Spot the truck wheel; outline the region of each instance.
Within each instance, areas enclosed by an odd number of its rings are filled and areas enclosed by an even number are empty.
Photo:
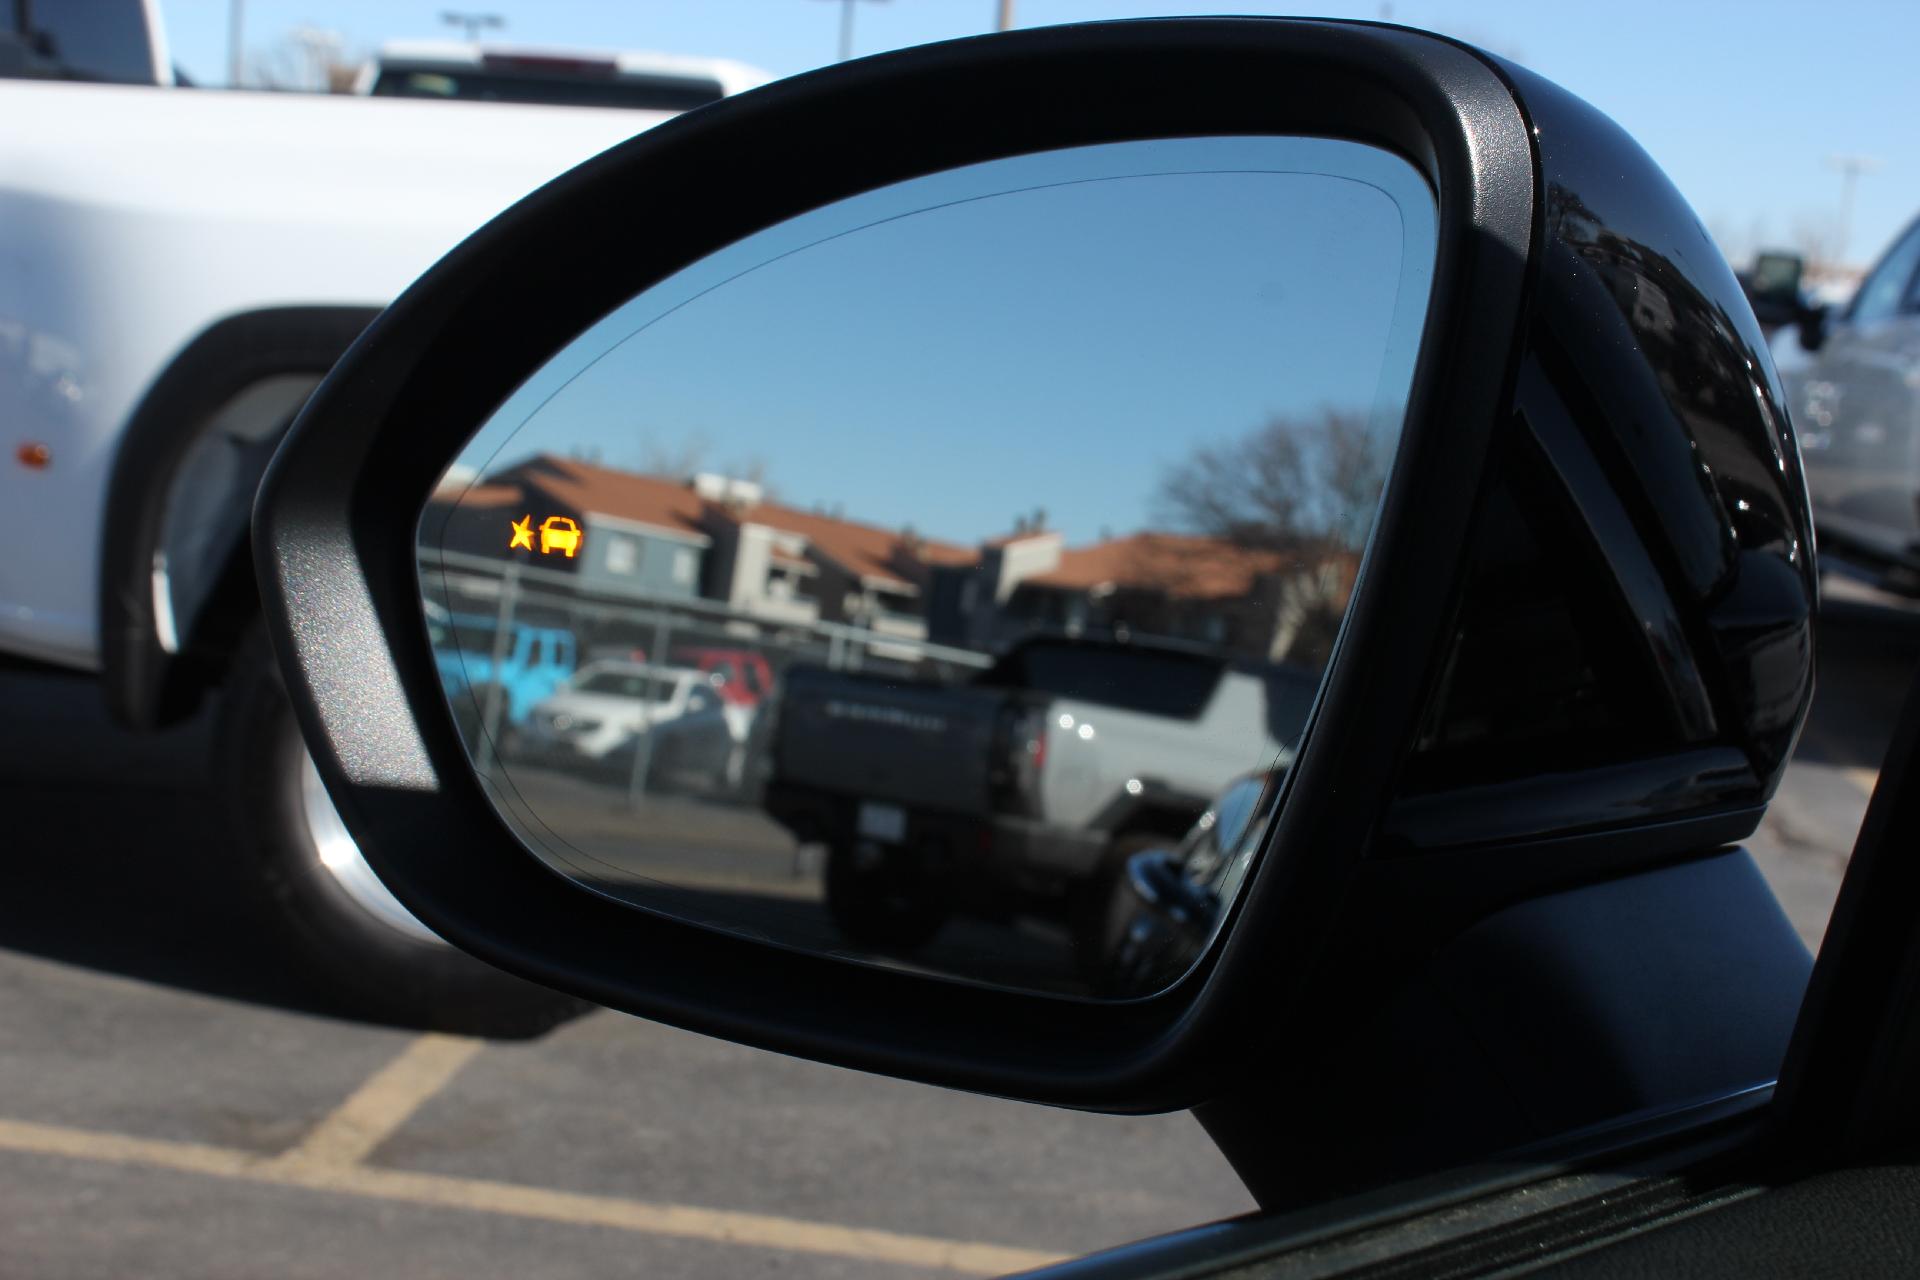
[[[951,911],[936,896],[937,888],[915,859],[897,851],[890,852],[857,843],[832,845],[828,853],[824,877],[826,906],[835,924],[850,940],[882,950],[912,951],[926,944],[945,923]]]
[[[338,816],[302,740],[262,627],[256,621],[238,650],[221,705],[215,744],[215,780],[222,789],[232,829],[234,867],[280,925],[295,958],[322,989],[334,994],[353,1012],[380,1021],[457,1033],[517,1037],[539,1034],[585,1007],[580,1002],[486,965],[439,939],[408,912],[374,875]]]

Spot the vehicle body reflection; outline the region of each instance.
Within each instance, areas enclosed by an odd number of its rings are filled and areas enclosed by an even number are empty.
[[[1279,796],[1283,769],[1246,776],[1225,791],[1176,846],[1147,848],[1128,857],[1107,903],[1095,991],[1116,998],[1152,995],[1185,972],[1199,958],[1243,882]]]

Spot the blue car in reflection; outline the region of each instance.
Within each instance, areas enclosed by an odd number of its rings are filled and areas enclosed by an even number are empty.
[[[477,614],[452,613],[430,606],[428,619],[433,655],[443,688],[470,747],[476,742],[491,703],[500,723],[491,727],[496,730],[523,726],[534,705],[553,694],[575,674],[578,655],[577,639],[569,629],[512,622],[502,634],[495,617]]]

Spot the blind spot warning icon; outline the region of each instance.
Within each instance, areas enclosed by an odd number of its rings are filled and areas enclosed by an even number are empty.
[[[548,516],[539,527],[541,555],[545,555],[555,551],[562,551],[567,558],[573,558],[581,545],[582,533],[579,527],[572,519],[562,516]]]
[[[575,557],[583,541],[583,532],[575,521],[569,517],[556,515],[547,517],[536,528],[530,514],[511,522],[509,551],[521,548],[535,550],[535,534],[539,535],[537,551],[542,555],[558,552],[570,559]]]

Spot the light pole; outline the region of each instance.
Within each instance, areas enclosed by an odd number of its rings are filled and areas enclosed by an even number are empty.
[[[461,28],[468,42],[478,42],[480,31],[504,29],[506,19],[497,13],[485,12],[448,10],[441,13],[441,20],[444,24]]]
[[[838,61],[844,62],[852,57],[855,15],[857,0],[840,0],[841,8],[841,18]],[[870,2],[878,3],[882,0],[870,0]]]
[[[229,88],[240,88],[242,79],[244,0],[231,0],[229,19]]]
[[[1834,252],[1835,266],[1843,265],[1850,236],[1851,213],[1857,181],[1862,174],[1876,171],[1882,163],[1877,157],[1845,153],[1826,156],[1826,165],[1841,172],[1842,185],[1838,221],[1838,243]]]

